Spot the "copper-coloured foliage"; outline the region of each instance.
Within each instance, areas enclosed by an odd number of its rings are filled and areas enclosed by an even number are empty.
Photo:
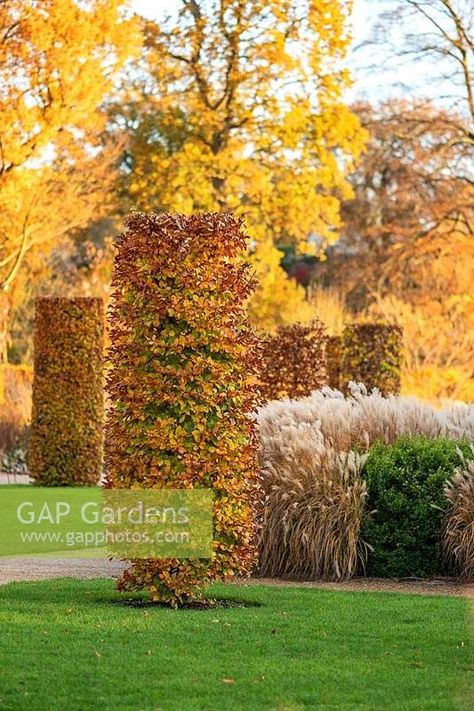
[[[285,398],[294,398],[308,395],[326,383],[325,328],[321,321],[316,319],[308,325],[296,324],[280,327],[274,335],[270,335],[263,341],[263,358],[260,389],[262,401]]]
[[[118,488],[211,488],[215,493],[213,559],[135,560],[119,582],[120,589],[147,589],[153,599],[179,605],[200,596],[205,585],[212,581],[250,573],[256,553],[255,533],[260,494],[260,480],[256,464],[254,426],[250,414],[255,406],[258,363],[258,342],[247,320],[246,301],[255,284],[242,256],[248,240],[240,225],[230,214],[199,214],[191,216],[150,213],[129,216],[118,245],[113,280],[110,363],[108,390],[111,405],[107,427],[107,486]]]
[[[30,473],[36,483],[43,486],[88,485],[97,484],[101,477],[103,461],[103,430],[104,408],[103,385],[103,342],[104,330],[103,301],[98,298],[38,298],[35,305],[34,366],[32,421],[29,439],[28,462]]]

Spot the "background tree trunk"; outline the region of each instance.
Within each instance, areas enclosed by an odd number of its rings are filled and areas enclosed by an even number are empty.
[[[0,291],[0,365],[7,362],[8,332],[8,326],[10,307],[10,298],[7,293]]]

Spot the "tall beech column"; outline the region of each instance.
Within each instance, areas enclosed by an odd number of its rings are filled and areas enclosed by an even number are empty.
[[[103,378],[103,344],[104,332],[103,301],[98,298],[38,298],[35,305],[33,400],[31,432],[29,439],[28,466],[35,483],[43,486],[92,485],[99,483],[103,464],[103,437],[104,403]]]
[[[200,597],[209,581],[250,573],[256,554],[255,534],[261,495],[255,448],[254,425],[250,415],[256,405],[258,364],[256,338],[247,320],[246,300],[255,287],[247,266],[242,259],[247,239],[239,223],[229,214],[170,215],[153,213],[132,215],[119,242],[113,279],[110,364],[108,391],[111,405],[107,428],[107,486],[117,488],[208,488],[214,490],[214,553],[211,559],[158,559],[134,560],[119,582],[119,588],[129,590],[147,589],[153,600],[179,605]]]

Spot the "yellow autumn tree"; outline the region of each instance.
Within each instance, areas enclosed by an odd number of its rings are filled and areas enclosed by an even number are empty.
[[[14,301],[21,296],[15,293],[15,285],[22,269],[31,258],[37,261],[51,245],[75,228],[85,226],[111,191],[111,174],[115,151],[103,145],[105,117],[98,108],[116,81],[118,70],[139,46],[140,38],[136,21],[128,15],[128,3],[122,0],[43,0],[36,2],[21,0],[3,0],[0,4],[0,294],[9,292]]]
[[[263,287],[256,295],[252,316],[264,325],[275,325],[271,310],[278,321],[307,320],[303,291],[292,284],[280,285],[286,277],[278,263],[276,245],[294,243],[301,250],[315,249],[315,245],[335,240],[339,222],[339,201],[351,194],[345,177],[361,150],[365,135],[355,115],[344,104],[342,96],[350,81],[343,62],[350,39],[348,29],[352,2],[345,0],[235,0],[180,0],[175,11],[159,22],[144,21],[145,47],[139,66],[134,68],[134,82],[129,105],[115,107],[114,120],[121,131],[125,125],[130,134],[130,147],[126,155],[124,189],[132,205],[144,210],[175,210],[189,214],[195,211],[233,211],[237,216],[244,215],[248,230],[256,242],[255,266],[266,275],[266,284],[279,281],[278,289]]]

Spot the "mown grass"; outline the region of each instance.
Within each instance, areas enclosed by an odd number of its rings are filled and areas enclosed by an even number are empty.
[[[205,610],[174,610],[152,607],[132,607],[124,605],[111,580],[83,581],[59,579],[37,583],[15,583],[0,587],[0,708],[5,710],[68,711],[299,711],[306,709],[391,709],[436,710],[470,708],[470,692],[474,668],[468,636],[468,601],[458,598],[426,597],[388,593],[349,592],[262,586],[215,586],[211,592],[217,597],[249,602],[254,606],[221,607]]]

